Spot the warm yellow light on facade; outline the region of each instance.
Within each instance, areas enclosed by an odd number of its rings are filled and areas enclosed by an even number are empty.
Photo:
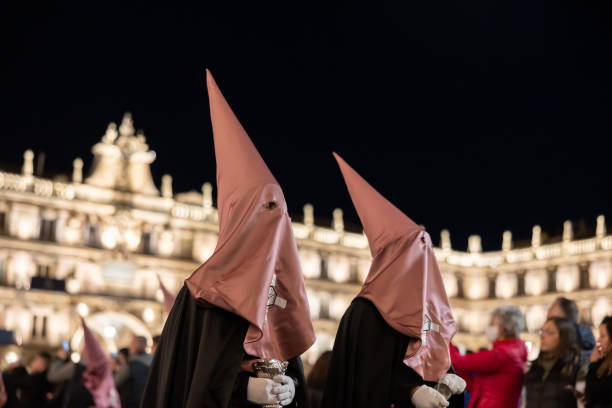
[[[79,353],[77,352],[72,352],[70,356],[72,362],[76,364],[76,363],[80,362],[81,357]]]
[[[117,332],[115,327],[111,326],[105,326],[103,330],[104,337],[109,338],[113,338],[116,336]]]
[[[562,265],[557,269],[556,274],[556,284],[557,290],[568,293],[573,291],[577,289],[579,285],[579,269],[577,265]]]
[[[127,248],[131,251],[133,251],[137,249],[140,244],[141,236],[140,232],[138,230],[134,229],[128,229],[130,230],[126,230],[123,237],[127,246]]]
[[[528,330],[534,332],[540,329],[546,320],[547,310],[544,306],[540,305],[531,306],[527,311],[525,315],[526,323]]]
[[[203,234],[196,234],[194,245],[194,257],[202,262],[206,261],[214,252],[217,242],[217,238],[215,234],[209,233],[205,233]]]
[[[547,288],[547,279],[548,281],[547,272],[545,269],[535,269],[527,272],[525,276],[525,292],[527,295],[536,296],[541,294],[545,292]]]
[[[63,239],[65,243],[72,245],[79,243],[82,239],[82,224],[80,220],[74,217],[69,219],[65,228],[63,232]]]
[[[336,295],[330,300],[329,307],[329,313],[330,317],[334,319],[339,321],[348,307],[350,303],[351,299],[345,296],[340,295]]]
[[[458,285],[457,280],[455,276],[452,272],[443,272],[442,275],[443,280],[446,292],[448,297],[453,297],[457,296],[458,292]]]
[[[600,297],[593,305],[591,309],[592,320],[595,327],[598,328],[602,321],[605,316],[609,315],[612,309],[612,305],[609,299],[604,297]]]
[[[174,249],[174,237],[171,231],[165,230],[161,232],[159,239],[158,248],[159,253],[164,256],[169,256],[173,253]]]
[[[464,292],[467,298],[472,299],[480,299],[485,298],[488,294],[488,281],[486,276],[466,276],[464,280]]]
[[[117,226],[105,226],[101,235],[101,241],[103,246],[108,249],[113,249],[117,245],[119,238],[119,232]]]
[[[300,250],[299,255],[304,277],[308,279],[319,279],[321,272],[321,259],[319,255],[316,251],[312,250]]]
[[[489,322],[489,318],[488,314],[479,312],[475,310],[471,310],[465,312],[462,317],[462,324],[467,328],[470,333],[475,334],[479,334],[484,332],[485,328]]]
[[[84,318],[85,317],[89,315],[89,308],[87,304],[80,302],[77,306],[77,311],[80,316]]]
[[[144,321],[148,323],[150,323],[154,321],[156,316],[155,317],[155,312],[150,308],[145,308],[143,311],[142,316]]]
[[[512,273],[502,273],[497,276],[495,284],[495,288],[496,296],[502,298],[506,299],[516,295],[518,288],[518,280],[516,274]]]
[[[80,288],[80,284],[78,280],[73,278],[70,278],[66,283],[66,290],[71,294],[75,294],[79,292]]]
[[[350,277],[350,261],[348,257],[343,255],[330,255],[328,259],[328,274],[333,281],[340,283],[347,282]]]
[[[21,239],[27,240],[36,237],[38,229],[38,220],[34,216],[24,215],[19,218],[17,226],[16,235]]]
[[[307,294],[310,310],[310,312],[311,318],[316,319],[319,317],[321,304],[319,295],[315,292],[313,291],[307,290]]]
[[[606,288],[610,285],[612,278],[612,263],[608,259],[604,260],[600,260],[594,261],[590,264],[589,271],[589,280],[591,287],[601,289]]]

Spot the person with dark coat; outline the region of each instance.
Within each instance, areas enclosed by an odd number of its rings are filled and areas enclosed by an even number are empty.
[[[8,400],[5,406],[9,408],[13,407],[28,408],[34,408],[43,407],[47,401],[47,393],[52,392],[53,386],[47,379],[47,371],[50,363],[51,357],[48,353],[43,352],[36,355],[30,364],[29,370],[22,366],[17,366],[3,376],[6,384],[7,384]]]
[[[46,408],[87,408],[95,404],[93,397],[83,384],[82,375],[85,370],[85,366],[80,363],[75,363],[70,360],[68,352],[62,348],[59,348],[57,356],[52,359],[47,375],[47,379],[56,386],[52,397],[47,403]]]
[[[94,397],[84,384],[83,379],[83,374],[85,373],[86,369],[85,365],[78,363],[72,363],[72,376],[65,383],[62,390],[60,399],[60,408],[89,408],[95,405]]]
[[[465,381],[450,373],[449,342],[457,331],[429,235],[374,189],[338,155],[334,153],[352,200],[363,225],[373,259],[370,270],[360,292],[343,315],[337,332],[321,406],[325,408],[345,407],[358,408],[406,407],[429,408],[452,406],[462,407]]]
[[[139,407],[151,364],[153,356],[146,352],[147,341],[145,337],[141,336],[133,336],[132,340],[129,347],[129,356],[114,375],[115,385],[120,396],[121,408],[135,408]]]
[[[595,346],[595,339],[591,328],[585,325],[578,323],[578,318],[579,312],[577,304],[574,300],[563,297],[558,297],[551,305],[548,311],[547,318],[556,317],[563,318],[570,321],[574,325],[576,332],[576,338],[581,351],[581,357],[583,362],[585,363],[589,361],[590,355]]]
[[[211,74],[206,72],[217,167],[219,238],[214,252],[208,260],[193,272],[177,295],[165,325],[154,357],[141,407],[254,407],[265,404],[278,404],[291,407],[305,407],[305,384],[300,355],[312,345],[315,340],[299,258],[286,203],[280,186],[259,154],[218,88]],[[268,378],[258,378],[253,372],[253,362],[257,359],[288,361],[286,374]]]
[[[526,391],[526,408],[577,408],[577,400],[574,393],[574,389],[577,377],[581,375],[580,370],[584,368],[581,365],[580,349],[576,337],[574,325],[570,320],[554,317],[547,320],[541,330],[541,351],[539,356],[532,364],[524,379]]]
[[[612,343],[611,339],[612,331],[612,316],[606,316],[600,325],[597,345],[593,351],[586,379],[585,397],[586,399],[586,408],[608,408],[612,407]]]

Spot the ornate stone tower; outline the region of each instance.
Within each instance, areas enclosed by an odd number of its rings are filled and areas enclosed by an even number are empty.
[[[102,140],[93,147],[94,161],[91,171],[91,175],[86,179],[86,183],[105,188],[113,188],[148,195],[160,195],[151,177],[150,164],[155,160],[156,154],[148,148],[144,134],[140,132],[135,134],[132,118],[129,112],[124,115],[118,133],[116,123],[110,123]]]

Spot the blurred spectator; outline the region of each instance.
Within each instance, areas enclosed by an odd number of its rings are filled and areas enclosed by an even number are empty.
[[[10,408],[15,407],[32,408],[43,407],[46,403],[47,399],[47,395],[52,389],[51,383],[47,381],[47,372],[51,357],[48,353],[42,352],[35,356],[27,369],[21,365],[15,367],[4,374],[4,380],[6,385],[7,397],[7,401],[5,406]]]
[[[112,370],[114,376],[119,370],[119,369],[127,363],[129,356],[129,349],[127,348],[121,348],[116,355],[113,355],[111,360],[112,364]]]
[[[153,356],[146,352],[147,341],[145,337],[141,336],[134,336],[129,347],[129,356],[126,363],[120,367],[115,376],[115,384],[120,396],[122,408],[126,408],[139,407]]]
[[[521,391],[524,366],[527,359],[527,349],[525,344],[519,337],[520,333],[524,327],[524,318],[519,309],[513,306],[506,306],[495,309],[492,314],[489,326],[486,330],[488,339],[494,344],[492,349],[478,352],[464,356],[460,355],[456,348],[451,348],[451,358],[454,369],[471,372],[471,395],[468,407],[473,408],[491,407],[502,408],[517,408]]]
[[[526,408],[576,408],[577,402],[574,393],[574,389],[577,379],[586,373],[586,368],[581,365],[580,347],[577,340],[575,327],[573,322],[559,317],[552,317],[547,320],[541,330],[541,343],[539,356],[532,364],[528,372],[525,376],[526,398]]]
[[[610,337],[612,333],[612,316],[606,316],[603,320],[599,328],[599,336],[597,344],[591,356],[591,363],[589,366],[586,382],[586,386],[585,395],[587,408],[597,408],[612,407],[612,345]]]
[[[154,355],[157,349],[157,347],[161,338],[161,335],[157,335],[152,338],[153,342],[152,349],[151,348],[151,353]]]
[[[83,384],[82,375],[85,370],[85,365],[82,363],[75,363],[71,361],[69,352],[63,348],[59,348],[56,357],[52,360],[47,375],[47,379],[52,383],[56,384],[56,388],[47,406],[51,408],[89,408],[95,405],[94,398]]]
[[[312,368],[307,378],[308,396],[309,404],[310,408],[318,408],[320,407],[329,367],[332,354],[332,351],[326,351],[319,356],[319,357]]]
[[[578,323],[579,310],[575,301],[564,297],[558,297],[549,308],[547,318],[556,317],[567,319],[574,324],[578,343],[581,350],[582,359],[584,363],[588,362],[592,351],[595,346],[595,339],[592,331],[590,327]]]

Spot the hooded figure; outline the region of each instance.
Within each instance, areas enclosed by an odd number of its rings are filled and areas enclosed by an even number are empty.
[[[173,306],[175,298],[174,297],[168,290],[163,283],[159,275],[157,275],[157,277],[160,289],[161,290],[163,295],[164,311],[168,314],[169,314]]]
[[[82,375],[83,383],[93,397],[96,408],[121,408],[119,396],[115,387],[109,360],[99,343],[83,319],[81,319],[84,333],[84,341],[83,358],[86,363],[86,368]]]
[[[367,237],[373,259],[370,269],[361,290],[344,314],[338,329],[323,399],[322,407],[413,407],[444,407],[449,403],[440,393],[423,384],[443,381],[454,394],[462,392],[465,384],[458,376],[446,374],[450,367],[449,343],[456,330],[449,303],[437,264],[429,235],[375,190],[341,158],[334,153]]]
[[[210,73],[206,72],[217,168],[219,235],[215,251],[208,260],[192,273],[179,293],[166,323],[155,355],[142,406],[147,407],[245,407],[255,403],[281,403],[303,406],[304,386],[303,370],[299,356],[313,344],[315,339],[296,245],[282,190],[262,159],[222,95]],[[272,358],[289,361],[288,374],[273,381],[253,378],[250,361],[255,358]]]

